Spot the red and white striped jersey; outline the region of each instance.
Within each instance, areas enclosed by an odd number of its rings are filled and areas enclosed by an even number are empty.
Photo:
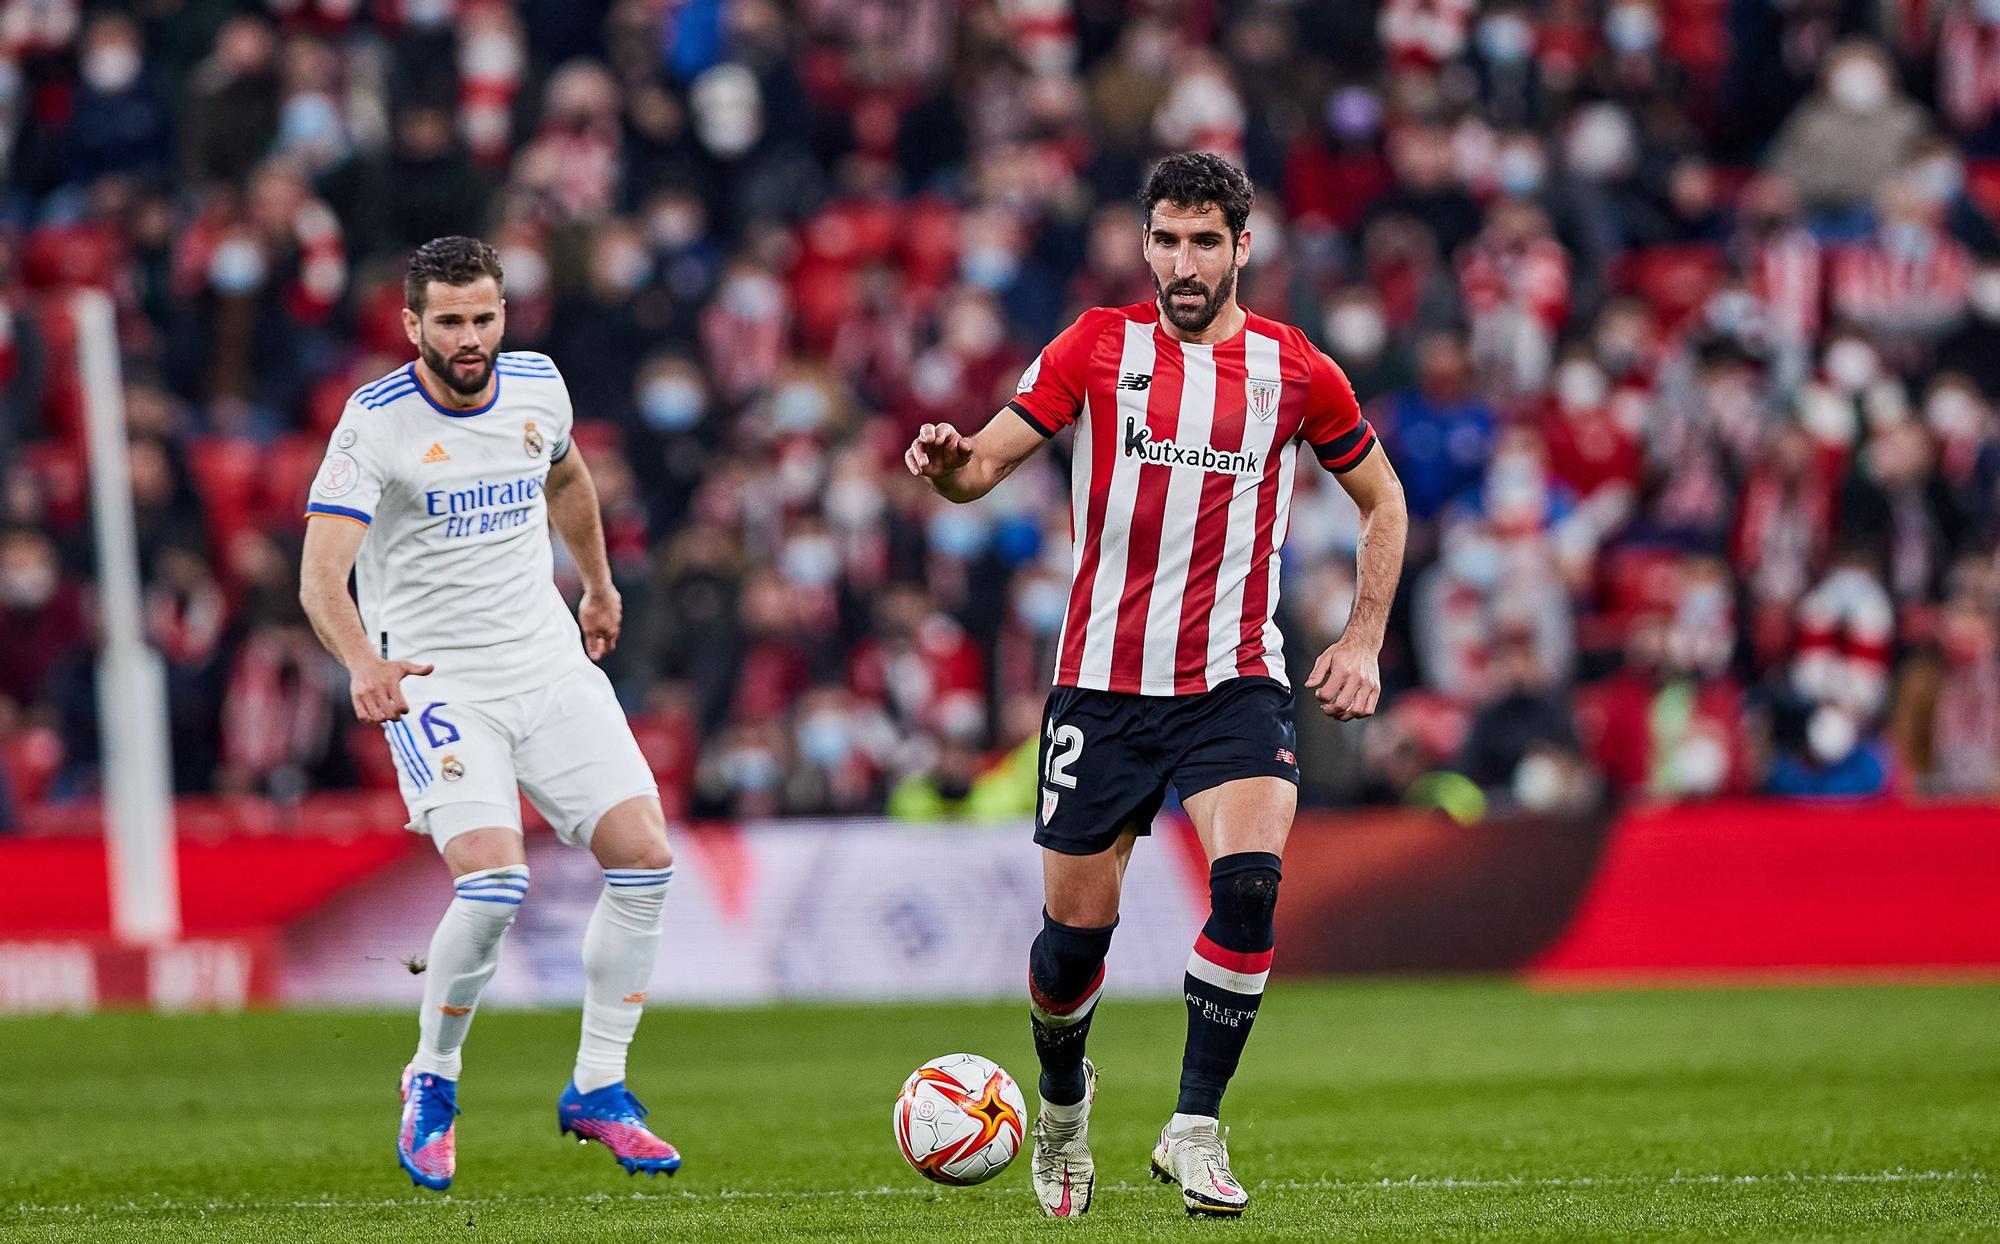
[[[1072,488],[1073,579],[1053,677],[1056,685],[1151,695],[1194,695],[1240,676],[1266,676],[1287,684],[1275,613],[1279,596],[1279,550],[1286,538],[1299,441],[1307,442],[1327,469],[1341,473],[1362,462],[1376,442],[1343,372],[1297,329],[1250,313],[1243,331],[1218,344],[1184,344],[1163,331],[1156,302],[1090,309],[1047,346],[1024,374],[1009,408],[1047,436],[1076,423]]]

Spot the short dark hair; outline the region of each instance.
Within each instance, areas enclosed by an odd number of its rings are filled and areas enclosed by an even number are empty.
[[[1139,198],[1149,228],[1154,207],[1163,199],[1184,210],[1198,210],[1212,205],[1222,211],[1233,243],[1246,227],[1255,192],[1247,176],[1234,164],[1210,152],[1185,152],[1167,156],[1155,166]]]
[[[469,285],[484,277],[492,277],[497,286],[503,284],[503,272],[497,255],[492,247],[480,239],[456,235],[436,238],[417,248],[410,258],[405,281],[405,306],[422,315],[428,284],[434,281],[453,286]]]

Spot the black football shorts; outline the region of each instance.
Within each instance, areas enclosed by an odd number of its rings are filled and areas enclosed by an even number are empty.
[[[1267,775],[1299,782],[1292,691],[1271,678],[1243,676],[1201,693],[1183,696],[1152,696],[1056,686],[1047,700],[1041,741],[1035,842],[1064,854],[1089,855],[1108,850],[1126,827],[1147,834],[1171,781],[1182,800],[1230,780]]]

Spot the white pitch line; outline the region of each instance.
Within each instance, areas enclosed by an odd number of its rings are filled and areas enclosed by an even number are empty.
[[[801,1201],[940,1196],[947,1190],[926,1185],[897,1185],[848,1190],[717,1189],[618,1193],[405,1197],[370,1199],[325,1198],[276,1201],[245,1199],[186,1201],[160,1197],[111,1203],[13,1204],[11,1212],[24,1215],[114,1211],[131,1212],[189,1211],[326,1210],[638,1203],[678,1201],[789,1200]],[[1439,1190],[1578,1189],[1644,1186],[1743,1186],[1822,1183],[1880,1185],[1935,1183],[1985,1183],[1994,1177],[1986,1171],[1930,1170],[1861,1172],[1785,1172],[1773,1174],[1675,1174],[1663,1176],[1625,1175],[1491,1178],[1438,1176],[1385,1177],[1371,1180],[1277,1180],[1251,1185],[1252,1191],[1273,1192]],[[1100,1186],[1099,1191],[1132,1193],[1152,1191],[1154,1183],[1120,1183]],[[1006,1195],[1026,1195],[1030,1189],[1014,1186],[995,1190]]]

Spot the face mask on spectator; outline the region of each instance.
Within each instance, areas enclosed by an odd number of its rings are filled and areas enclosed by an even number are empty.
[[[488,29],[470,37],[462,48],[459,60],[460,73],[463,78],[490,81],[511,81],[519,76],[523,58],[519,44],[504,30]]]
[[[851,476],[834,481],[826,491],[823,508],[827,518],[834,523],[850,530],[863,530],[872,526],[880,517],[885,506],[880,489],[865,479]]]
[[[1963,187],[1963,170],[1957,161],[1948,157],[1929,158],[1912,170],[1912,181],[1920,193],[1934,203],[1947,203],[1955,200]]]
[[[1927,402],[1924,409],[1925,421],[1935,435],[1946,440],[1968,439],[1977,436],[1982,429],[1983,417],[1977,399],[1962,389],[1946,388],[1934,393]]]
[[[1546,163],[1542,155],[1531,145],[1516,143],[1504,149],[1498,158],[1496,172],[1499,185],[1506,194],[1518,197],[1533,195],[1542,188],[1546,175]]]
[[[1889,99],[1889,82],[1882,67],[1870,59],[1859,57],[1850,57],[1833,70],[1829,80],[1829,88],[1833,98],[1841,107],[1858,114],[1872,114],[1886,105]]]
[[[1582,178],[1595,181],[1609,180],[1623,173],[1631,161],[1631,136],[1625,116],[1615,105],[1599,104],[1586,107],[1571,130],[1566,147],[1567,161],[1572,171]]]
[[[700,422],[705,404],[703,391],[699,384],[684,376],[671,376],[648,381],[642,388],[640,399],[641,414],[649,426],[661,432],[679,432],[692,427]]]
[[[740,64],[719,64],[706,71],[695,81],[690,95],[696,136],[707,149],[723,159],[736,159],[748,152],[760,138],[763,130],[760,90],[754,76]]]
[[[1517,14],[1505,13],[1488,17],[1479,23],[1476,36],[1480,50],[1487,59],[1500,64],[1514,65],[1525,61],[1534,47],[1534,30],[1526,19]]]
[[[1831,706],[1821,706],[1811,715],[1807,730],[1807,742],[1813,757],[1824,765],[1832,765],[1847,758],[1854,750],[1858,740],[1858,730],[1852,718],[1842,710]]]
[[[1930,250],[1933,240],[1932,231],[1921,222],[1910,220],[1891,220],[1884,225],[1882,231],[1882,244],[1885,251],[1894,256],[1904,259],[1919,259]]]
[[[336,105],[324,94],[313,92],[293,96],[285,102],[281,118],[278,146],[286,150],[337,155],[345,146],[341,116]]]
[[[1482,591],[1492,588],[1499,579],[1503,561],[1500,551],[1494,541],[1483,535],[1466,534],[1454,540],[1444,558],[1452,576]]]
[[[1874,381],[1878,375],[1879,362],[1873,348],[1864,342],[1850,338],[1838,341],[1829,346],[1825,358],[1826,375],[1838,386],[1849,392],[1857,391]]]
[[[549,287],[549,268],[546,258],[538,249],[522,246],[500,247],[498,252],[506,278],[506,293],[509,297],[523,300],[538,297]]]
[[[1605,37],[1610,46],[1620,53],[1633,54],[1648,51],[1657,45],[1661,34],[1658,15],[1649,6],[1628,4],[1612,9],[1605,21]]]
[[[780,557],[781,570],[787,579],[800,587],[821,588],[832,585],[839,576],[840,560],[838,549],[832,540],[824,535],[797,535],[787,542]]]
[[[718,303],[733,317],[757,323],[777,318],[783,312],[784,300],[783,292],[774,279],[761,273],[736,276],[724,285],[718,296]]]
[[[1989,321],[2000,320],[2000,269],[1985,269],[1974,276],[1968,286],[1968,299],[1975,313],[1981,318]]]
[[[1556,378],[1556,390],[1558,401],[1566,411],[1574,412],[1594,409],[1601,405],[1609,388],[1603,373],[1594,365],[1581,361],[1572,361],[1563,364],[1558,370]]]
[[[220,243],[211,257],[209,268],[210,285],[221,294],[238,295],[254,291],[263,283],[266,267],[262,252],[256,244],[244,238],[235,238]]]
[[[969,560],[977,556],[986,546],[989,536],[987,525],[983,519],[958,506],[936,512],[927,524],[927,536],[932,549],[944,555],[962,560]]]
[[[790,435],[808,434],[816,431],[824,425],[828,416],[828,403],[825,393],[815,384],[796,382],[782,387],[772,398],[772,420],[778,431]]]
[[[741,746],[726,754],[723,760],[723,769],[731,786],[740,791],[759,793],[769,790],[777,781],[779,774],[776,760],[767,749],[756,746]]]
[[[600,253],[595,264],[597,278],[602,285],[619,294],[630,294],[642,286],[651,272],[652,260],[642,248],[633,244],[615,243]]]
[[[1326,330],[1330,344],[1345,357],[1363,360],[1373,359],[1380,354],[1386,342],[1386,325],[1381,310],[1367,303],[1347,303],[1335,307],[1326,318]]]
[[[1710,324],[1719,332],[1741,339],[1755,331],[1761,317],[1762,307],[1755,295],[1743,289],[1725,289],[1712,296],[1704,308],[1704,313]]]
[[[1674,752],[1675,776],[1680,793],[1687,795],[1708,795],[1719,791],[1727,775],[1728,756],[1721,742],[1706,731],[1689,734]]]
[[[995,245],[969,247],[961,256],[960,273],[967,282],[989,290],[1000,291],[1011,285],[1018,271],[1019,259],[1008,247]]]
[[[83,76],[88,85],[99,94],[112,95],[122,93],[131,87],[137,79],[143,63],[139,50],[123,41],[99,45],[86,56],[82,69]]]
[[[1046,579],[1038,579],[1025,586],[1016,598],[1015,607],[1017,615],[1028,629],[1039,636],[1053,635],[1062,626],[1067,608],[1067,592],[1059,583]]]
[[[1564,801],[1567,783],[1563,767],[1553,756],[1539,752],[1527,756],[1517,765],[1511,784],[1513,796],[1523,809],[1533,812],[1549,812],[1557,810]]]
[[[1338,583],[1334,590],[1319,592],[1316,612],[1318,629],[1322,635],[1335,636],[1342,634],[1351,618],[1355,592],[1354,585],[1350,579]]]
[[[797,744],[800,755],[811,765],[824,769],[834,768],[845,762],[852,750],[849,727],[843,715],[830,712],[819,712],[813,714],[800,723],[797,734]]]

